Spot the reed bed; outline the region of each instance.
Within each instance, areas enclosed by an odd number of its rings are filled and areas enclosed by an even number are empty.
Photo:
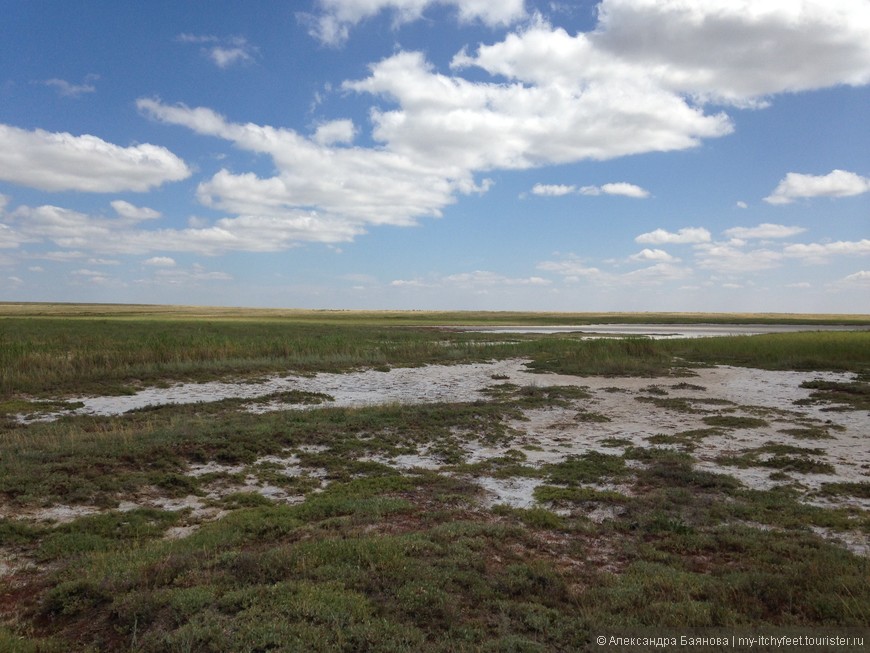
[[[499,335],[391,325],[386,319],[382,325],[303,323],[291,320],[226,320],[163,318],[45,318],[0,318],[0,402],[23,396],[46,397],[124,393],[145,385],[177,380],[203,380],[285,372],[301,373],[473,361],[512,357],[531,357],[534,369],[572,374],[656,376],[693,364],[729,364],[775,369],[865,371],[870,369],[870,331],[812,332],[674,340],[654,340],[643,338],[614,338],[582,340],[574,336]]]

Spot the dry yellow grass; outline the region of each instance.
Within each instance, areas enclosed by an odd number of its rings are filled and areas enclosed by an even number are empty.
[[[870,325],[870,314],[760,313],[652,312],[566,312],[363,310],[268,308],[191,306],[179,305],[0,302],[0,317],[144,318],[155,317],[163,319],[276,319],[305,322],[328,322],[421,325],[500,324],[549,324],[622,323],[792,323]]]

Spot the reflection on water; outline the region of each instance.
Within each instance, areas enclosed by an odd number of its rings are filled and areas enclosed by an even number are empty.
[[[862,329],[858,327],[828,325],[813,325],[717,324],[590,324],[586,325],[566,326],[472,326],[449,327],[457,330],[484,333],[525,334],[581,334],[589,337],[640,336],[657,339],[676,338],[690,338],[779,333],[790,333],[806,331],[848,331]]]

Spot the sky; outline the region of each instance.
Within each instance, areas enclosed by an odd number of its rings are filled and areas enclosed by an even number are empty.
[[[352,309],[870,313],[870,0],[291,0],[122,2],[47,0],[0,0],[0,301],[56,301]]]

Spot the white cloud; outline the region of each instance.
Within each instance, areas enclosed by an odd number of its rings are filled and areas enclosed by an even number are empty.
[[[598,268],[588,265],[584,260],[572,255],[571,255],[562,260],[556,261],[545,261],[538,263],[536,267],[540,270],[557,274],[563,277],[569,282],[575,282],[581,279],[601,279],[605,274]]]
[[[824,243],[792,244],[784,247],[783,251],[786,257],[801,259],[808,263],[823,263],[834,256],[854,255],[852,256],[870,255],[870,239],[863,239],[859,241],[839,241]]]
[[[319,124],[312,140],[321,145],[327,146],[339,143],[351,143],[354,139],[356,131],[353,121],[349,120],[337,120]]]
[[[41,84],[54,88],[60,96],[76,98],[84,94],[96,92],[96,88],[92,82],[100,78],[98,75],[90,74],[85,77],[83,84],[75,84],[62,79],[54,78],[42,81]]]
[[[705,228],[688,227],[680,229],[675,233],[669,232],[660,228],[653,231],[639,235],[635,238],[635,242],[643,244],[688,244],[705,243],[711,241],[711,233]]]
[[[145,207],[138,207],[130,203],[123,200],[116,200],[109,203],[120,217],[124,218],[132,222],[136,222],[146,220],[153,220],[161,217],[161,213],[153,209]]]
[[[615,183],[607,183],[601,186],[584,186],[580,188],[578,192],[583,195],[596,196],[604,194],[607,195],[616,195],[642,199],[649,197],[650,193],[646,190],[636,185],[624,182],[617,182]]]
[[[233,280],[232,275],[221,271],[210,271],[200,264],[195,264],[186,269],[176,267],[174,261],[172,265],[157,265],[152,277],[135,280],[136,284],[142,286],[178,286],[193,287],[198,286],[202,282],[224,282]]]
[[[738,239],[768,239],[787,238],[805,232],[807,229],[796,226],[789,226],[767,223],[762,223],[755,227],[736,227],[725,230],[723,233],[727,236]]]
[[[460,273],[443,276],[434,276],[428,279],[417,278],[409,279],[398,279],[390,282],[390,287],[401,288],[426,289],[449,289],[455,291],[468,291],[482,293],[501,288],[534,287],[542,287],[551,285],[553,281],[537,276],[515,278],[502,275],[491,271],[476,270],[472,272]]]
[[[316,16],[307,16],[311,25],[311,35],[329,45],[339,45],[348,39],[350,29],[364,20],[372,17],[386,10],[391,10],[393,17],[393,22],[395,26],[419,19],[427,8],[433,5],[447,5],[456,9],[461,22],[479,21],[489,26],[505,26],[525,17],[524,0],[500,0],[496,3],[489,0],[319,0],[318,4],[322,12]]]
[[[405,280],[399,279],[391,281],[390,286],[399,288],[403,287],[414,288],[430,288],[437,287],[437,284],[427,282],[419,278],[415,278],[413,279]]]
[[[702,138],[720,136],[732,131],[728,118],[721,114],[709,116],[676,95],[652,87],[643,80],[605,80],[589,85],[582,76],[568,82],[546,75],[543,83],[528,83],[527,79],[510,83],[472,82],[463,78],[436,73],[420,53],[402,52],[373,65],[369,78],[344,83],[344,88],[388,98],[399,105],[391,111],[373,110],[374,137],[390,149],[431,165],[452,165],[468,170],[519,169],[591,159],[600,160],[644,152],[680,150],[698,145]]]
[[[839,283],[845,285],[853,285],[870,287],[870,271],[864,270],[848,275],[839,281]]]
[[[481,46],[474,57],[464,56],[458,61],[464,64],[474,63],[493,73],[542,84],[547,79],[600,83],[610,79],[636,82],[643,77],[647,84],[672,93],[739,104],[761,104],[766,96],[776,93],[814,89],[840,84],[862,85],[870,81],[870,8],[867,3],[850,0],[802,0],[796,3],[773,0],[706,0],[700,3],[683,0],[603,0],[598,7],[599,22],[595,31],[571,36],[561,29],[553,29],[543,23],[493,46]]]
[[[169,181],[178,181],[189,177],[191,172],[185,163],[166,148],[149,144],[122,147],[105,141],[93,135],[74,136],[68,133],[53,133],[39,129],[31,131],[0,124],[0,180],[48,191],[70,190],[92,192],[146,191]]]
[[[625,64],[643,67],[663,85],[677,92],[742,104],[776,93],[816,89],[839,84],[861,85],[870,82],[870,2],[850,0],[705,0],[699,3],[680,0],[603,0],[599,7],[599,26],[590,38],[596,49],[611,54]]]
[[[599,287],[654,286],[691,277],[694,272],[689,268],[675,264],[680,261],[661,250],[646,250],[629,258],[635,261],[652,261],[652,265],[628,272],[622,273],[607,272],[589,265],[575,255],[570,255],[561,260],[541,262],[537,264],[537,269],[560,275],[566,283],[592,282]]]
[[[253,62],[257,49],[248,42],[246,38],[240,36],[226,37],[220,37],[213,35],[198,35],[187,33],[182,33],[176,38],[177,42],[206,45],[201,51],[217,66],[222,69],[235,65],[245,64]]]
[[[19,231],[8,225],[0,222],[0,249],[17,249],[21,244],[33,241]]]
[[[844,197],[858,195],[870,191],[870,178],[863,177],[852,172],[836,169],[826,175],[818,176],[789,172],[769,197],[764,198],[765,202],[777,205],[793,203],[796,199],[819,197]]]
[[[528,285],[537,286],[550,285],[551,281],[536,276],[524,278],[510,278],[493,272],[477,270],[469,273],[462,273],[446,276],[443,280],[448,284],[463,287],[517,286],[524,286]]]
[[[746,202],[742,201],[738,201],[737,203],[736,201],[736,207],[742,209],[746,209],[748,208],[748,204]]]
[[[703,243],[696,245],[695,260],[698,267],[723,273],[736,274],[749,273],[778,267],[782,264],[783,254],[774,250],[762,248],[747,251],[732,243]]]
[[[652,249],[646,248],[641,251],[629,257],[632,261],[649,261],[672,262],[676,262],[681,260],[660,249]]]
[[[613,283],[634,285],[638,284],[649,285],[658,285],[665,282],[684,279],[692,276],[692,269],[676,265],[671,262],[661,262],[653,265],[613,277]]]
[[[532,194],[543,196],[563,196],[577,192],[576,186],[570,185],[558,185],[536,184],[532,189]]]
[[[144,265],[159,267],[173,267],[176,265],[176,261],[170,257],[153,257],[144,261]]]
[[[601,186],[601,192],[610,195],[617,195],[635,198],[647,198],[651,194],[646,190],[633,184],[622,182],[616,183],[608,183]]]
[[[107,275],[103,272],[87,269],[78,269],[71,273],[74,280],[100,286],[113,285],[123,285],[117,280]]]
[[[443,207],[453,202],[455,193],[467,193],[481,190],[468,170],[456,167],[430,166],[402,154],[386,150],[355,147],[329,147],[308,139],[291,130],[248,124],[231,123],[209,109],[164,105],[156,100],[140,99],[137,104],[149,116],[167,123],[184,125],[201,134],[224,138],[242,149],[271,155],[279,172],[276,176],[263,179],[251,173],[235,174],[223,169],[198,187],[197,196],[204,205],[239,214],[235,224],[294,232],[300,240],[331,242],[347,241],[363,232],[366,225],[413,225],[420,216],[440,216]]]
[[[216,65],[221,68],[226,68],[235,64],[248,63],[254,60],[249,48],[241,47],[225,47],[217,46],[209,49],[209,56]]]
[[[116,254],[141,254],[156,251],[193,252],[210,255],[231,251],[266,252],[282,251],[294,247],[301,241],[336,242],[349,239],[360,232],[345,221],[301,212],[295,215],[269,216],[241,216],[217,220],[213,225],[180,229],[139,229],[138,220],[115,219],[91,215],[51,205],[34,207],[20,206],[5,217],[10,224],[0,227],[0,245],[15,247],[22,243],[50,242],[60,247],[76,250],[68,253],[59,252],[51,255],[55,260],[82,258],[82,251]]]
[[[707,100],[759,106],[775,93],[870,81],[868,4],[838,0],[802,0],[793,7],[771,0],[603,0],[599,6],[599,23],[594,30],[573,35],[538,18],[498,42],[456,53],[447,72],[439,72],[422,53],[400,51],[372,65],[364,78],[345,81],[340,89],[370,96],[374,104],[370,112],[374,147],[348,146],[356,135],[349,120],[323,124],[310,138],[286,128],[232,122],[208,108],[166,104],[154,99],[139,99],[139,110],[155,119],[229,141],[242,150],[270,155],[277,172],[266,178],[252,172],[222,170],[198,186],[197,196],[204,205],[235,215],[210,227],[192,228],[183,236],[214,247],[287,247],[298,241],[340,242],[350,240],[374,225],[413,225],[423,216],[437,217],[460,193],[485,192],[489,185],[475,178],[491,170],[517,170],[588,160],[605,160],[634,154],[683,150],[733,131],[731,119]],[[340,43],[352,26],[382,11],[391,11],[397,23],[418,19],[437,0],[321,0],[313,29],[327,42]],[[526,15],[522,1],[503,2],[444,0],[439,3],[456,8],[461,19],[504,26]],[[572,192],[647,197],[650,192],[627,182],[581,187],[539,184],[532,193],[550,195]],[[706,229],[688,229],[672,234],[660,229],[638,237],[637,242],[650,244],[711,242]],[[225,45],[220,41],[203,41],[204,46]]]
[[[216,43],[220,41],[219,37],[212,35],[199,35],[188,33],[181,33],[176,38],[177,41],[183,43],[193,43],[197,44],[210,43]]]
[[[537,184],[532,188],[532,193],[537,195],[554,196],[559,196],[576,193],[581,195],[596,196],[604,194],[609,195],[618,195],[637,198],[644,198],[649,197],[649,192],[642,188],[633,184],[622,182],[616,183],[608,183],[601,186],[584,186],[579,188],[574,185],[557,185]]]

